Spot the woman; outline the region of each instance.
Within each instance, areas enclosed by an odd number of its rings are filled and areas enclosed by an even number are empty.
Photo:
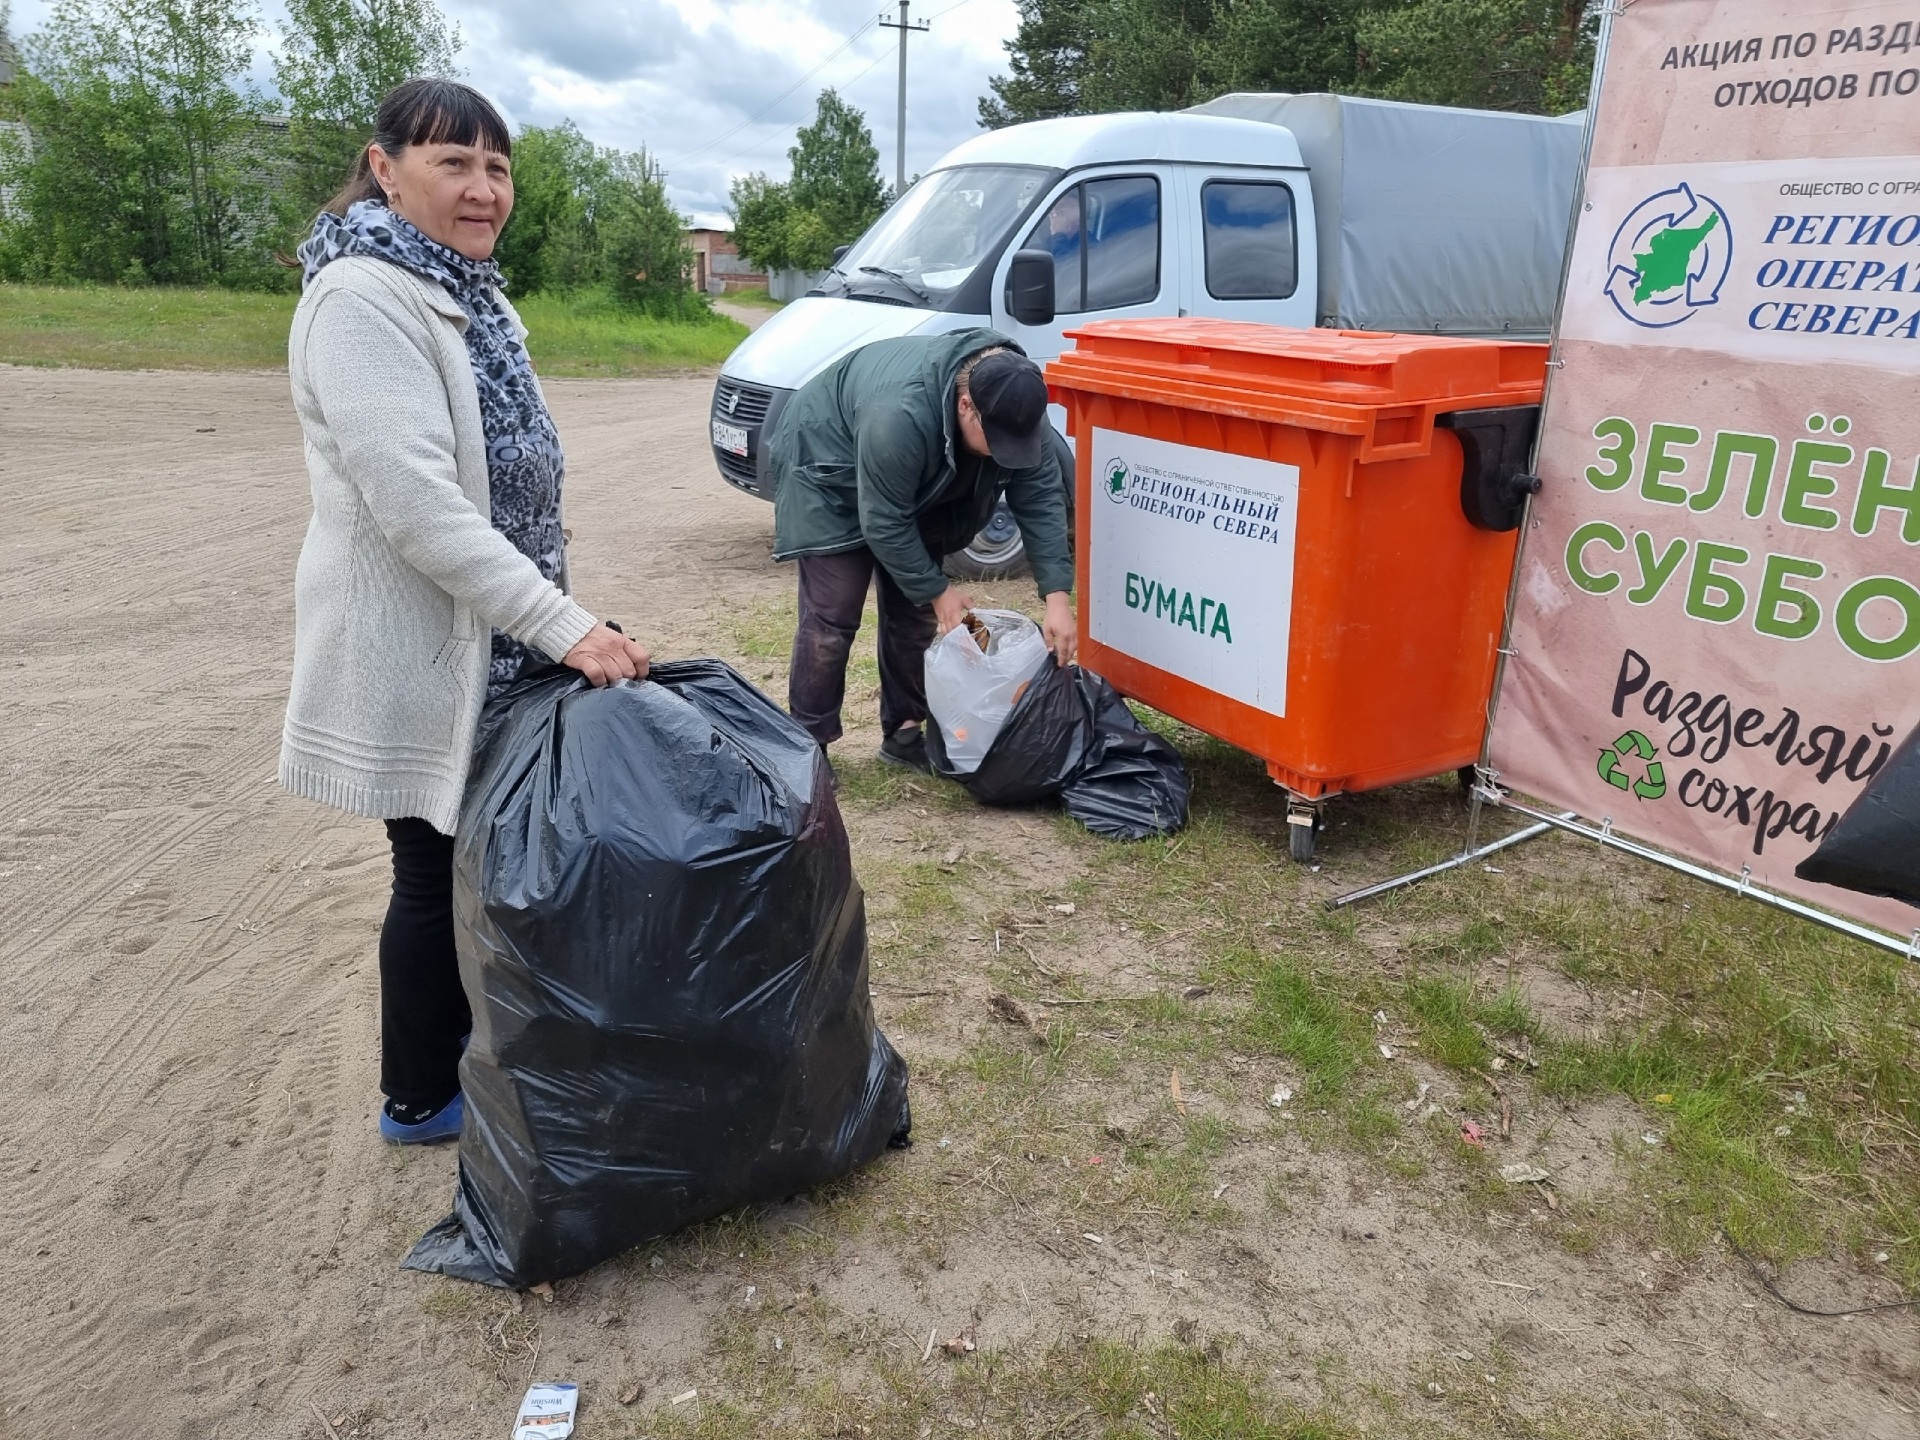
[[[597,684],[647,675],[649,653],[569,599],[560,502],[564,457],[491,253],[513,206],[509,134],[498,112],[476,90],[447,80],[409,80],[386,98],[353,176],[299,249],[305,285],[289,339],[291,386],[305,435],[314,511],[295,576],[295,663],[279,775],[287,790],[387,824],[395,881],[380,941],[383,1136],[400,1144],[455,1138],[463,1115],[457,1068],[472,1017],[457,974],[452,913],[453,836],[482,704],[532,664],[561,660]]]

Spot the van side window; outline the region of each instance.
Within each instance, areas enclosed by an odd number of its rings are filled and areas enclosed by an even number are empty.
[[[1209,294],[1218,299],[1277,299],[1292,296],[1298,283],[1293,195],[1287,185],[1271,182],[1210,181],[1201,188],[1206,281]]]
[[[1075,185],[1062,194],[1028,236],[1024,248],[1047,250],[1053,255],[1055,268],[1055,313],[1079,313],[1082,309],[1082,263],[1081,186]]]
[[[1093,180],[1085,183],[1086,257],[1085,300],[1087,310],[1108,309],[1152,301],[1159,292],[1160,207],[1158,181],[1151,176]]]
[[[1160,203],[1158,180],[1148,175],[1088,180],[1063,193],[1027,237],[1024,248],[1048,250],[1055,258],[1056,314],[1069,314],[1122,307],[1152,301],[1159,293]]]

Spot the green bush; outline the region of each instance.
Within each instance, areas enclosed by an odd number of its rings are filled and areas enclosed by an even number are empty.
[[[788,155],[793,165],[791,181],[777,182],[758,172],[734,180],[730,193],[736,243],[745,258],[769,271],[790,269],[819,270],[829,266],[835,247],[855,241],[883,211],[891,199],[878,174],[878,155],[862,113],[829,89],[819,95],[814,124],[801,128]]]

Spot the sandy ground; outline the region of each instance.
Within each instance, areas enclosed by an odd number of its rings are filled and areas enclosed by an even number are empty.
[[[375,939],[388,871],[379,827],[282,796],[273,778],[289,663],[291,573],[309,511],[299,440],[283,377],[0,370],[0,597],[0,1226],[0,1281],[12,1314],[0,1356],[0,1436],[80,1435],[149,1440],[300,1436],[354,1435],[503,1436],[531,1361],[509,1341],[538,1323],[541,1374],[580,1379],[595,1404],[637,1378],[654,1398],[717,1383],[705,1353],[710,1325],[738,1308],[754,1262],[602,1266],[543,1307],[395,1268],[411,1241],[448,1208],[454,1151],[395,1151],[376,1142]],[[1355,1368],[1471,1376],[1492,1347],[1550,1392],[1639,1395],[1658,1434],[1920,1436],[1920,1326],[1910,1315],[1832,1322],[1786,1316],[1727,1263],[1608,1251],[1584,1259],[1491,1224],[1466,1234],[1427,1202],[1340,1160],[1262,1141],[1237,1144],[1220,1172],[1255,1210],[1263,1175],[1310,1162],[1317,1178],[1288,1209],[1217,1236],[1112,1235],[1098,1252],[984,1211],[977,1232],[930,1263],[882,1235],[758,1276],[764,1299],[813,1284],[844,1311],[917,1337],[980,1315],[982,1342],[1021,1344],[1090,1331],[1153,1340],[1192,1322],[1288,1345],[1302,1360],[1276,1382],[1313,1399],[1315,1355],[1346,1354]],[[575,574],[586,605],[626,620],[664,656],[724,649],[728,610],[785,595],[791,578],[769,562],[770,508],[717,482],[702,437],[709,376],[550,385],[569,460]],[[1600,1108],[1555,1120],[1556,1168],[1609,1185],[1611,1136],[1638,1127],[1632,1111]],[[1022,853],[1037,872],[1070,872],[1073,856],[1011,815],[965,816],[959,838]],[[901,1048],[951,1049],[982,1023],[983,977],[961,970],[952,997]],[[850,821],[858,854],[884,855],[925,840],[914,814],[868,813]],[[1885,1298],[1837,1263],[1800,1272],[1816,1303]],[[1048,955],[1127,984],[1099,938]],[[1196,1099],[1260,1117],[1271,1074],[1248,1073],[1238,1093]],[[924,1144],[898,1163],[967,1169],[965,1138],[949,1155]],[[584,1437],[624,1433],[629,1412],[602,1413]]]

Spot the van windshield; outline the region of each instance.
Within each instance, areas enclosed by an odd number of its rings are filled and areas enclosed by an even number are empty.
[[[973,165],[938,171],[921,179],[875,223],[829,273],[820,288],[823,293],[945,309],[981,261],[992,254],[1058,172],[1035,166]]]

